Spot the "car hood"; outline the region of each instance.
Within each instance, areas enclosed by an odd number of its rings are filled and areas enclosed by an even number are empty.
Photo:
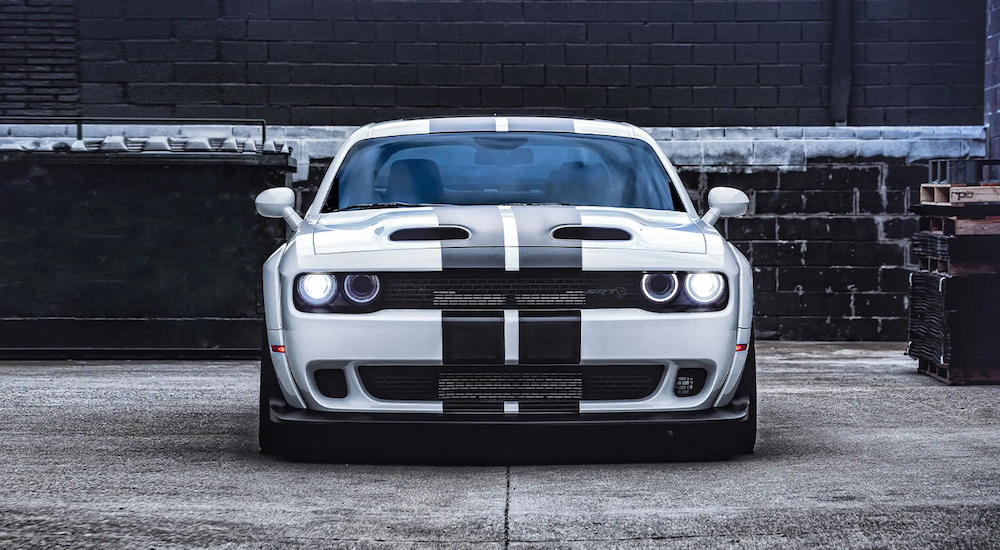
[[[320,255],[344,253],[405,250],[448,247],[497,247],[566,248],[609,249],[698,254],[706,254],[706,234],[686,213],[631,208],[552,206],[533,206],[444,206],[392,208],[336,212],[323,215],[312,227],[314,253]],[[568,231],[559,228],[574,228]]]

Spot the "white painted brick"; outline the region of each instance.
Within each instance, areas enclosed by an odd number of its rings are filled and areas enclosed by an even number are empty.
[[[641,128],[646,132],[655,140],[667,140],[673,138],[673,128],[661,127],[656,127],[652,128]]]
[[[909,156],[910,142],[906,140],[886,140],[863,140],[857,142],[857,155],[860,157],[877,157],[882,156],[896,158],[906,158]]]
[[[773,139],[777,137],[777,128],[773,127],[752,127],[752,136],[754,140],[761,139]]]
[[[678,141],[669,141],[657,142],[668,158],[676,165],[693,166],[701,166],[703,163],[703,156],[702,143],[697,141]]]
[[[333,158],[346,140],[346,138],[338,139],[308,139],[301,142],[301,146],[305,153],[314,158]]]
[[[969,152],[969,147],[962,142],[957,140],[936,140],[914,139],[910,141],[911,146],[909,155],[907,158],[909,162],[941,158],[958,158],[963,156]]]
[[[909,135],[908,129],[905,127],[881,126],[882,139],[907,139]]]
[[[791,166],[804,165],[806,157],[803,142],[798,140],[759,140],[754,142],[752,164],[763,166]]]
[[[745,165],[751,163],[753,152],[753,140],[707,140],[703,142],[703,151],[705,164],[719,165]]]
[[[76,137],[76,126],[65,124],[32,124],[28,125],[22,124],[0,124],[0,136],[25,137]]]
[[[827,157],[842,159],[854,158],[857,154],[857,140],[804,140],[805,152],[806,159],[822,158]]]
[[[930,138],[934,137],[935,133],[935,127],[918,126],[908,127],[908,138],[912,139],[915,138]]]
[[[882,137],[881,127],[854,127],[854,138],[861,140],[876,140]]]
[[[832,129],[831,127],[802,127],[802,136],[804,139],[825,138],[829,137]]]
[[[778,138],[787,139],[801,139],[803,136],[803,128],[799,127],[777,127],[776,130],[776,134]]]
[[[673,140],[695,140],[699,139],[699,135],[700,133],[698,128],[673,128]]]
[[[724,137],[728,139],[749,139],[753,137],[753,132],[751,127],[728,127],[724,129]]]

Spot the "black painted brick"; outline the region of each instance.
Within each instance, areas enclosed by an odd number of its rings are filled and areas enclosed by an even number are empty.
[[[822,217],[790,218],[782,218],[778,220],[777,238],[784,240],[797,239],[820,240],[857,241],[868,240],[873,241],[878,239],[878,229],[876,220],[870,217],[839,217],[826,216]]]
[[[777,290],[800,290],[818,292],[837,292],[874,291],[879,289],[879,269],[872,267],[803,267],[790,266],[777,268]]]

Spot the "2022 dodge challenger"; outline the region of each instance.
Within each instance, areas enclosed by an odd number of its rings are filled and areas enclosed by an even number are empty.
[[[260,194],[255,203],[261,216],[285,218],[291,236],[263,265],[266,328],[261,375],[259,444],[264,453],[287,454],[318,437],[354,451],[381,440],[380,429],[413,435],[423,429],[510,430],[643,427],[651,445],[667,444],[674,430],[709,433],[730,453],[752,453],[756,438],[756,380],[751,327],[753,305],[751,268],[746,258],[712,226],[720,216],[739,216],[747,211],[747,194],[732,188],[711,189],[707,214],[699,217],[674,167],[646,131],[625,123],[546,117],[459,117],[399,121],[366,125],[352,134],[338,152],[304,218],[296,214],[292,189],[275,187]]]

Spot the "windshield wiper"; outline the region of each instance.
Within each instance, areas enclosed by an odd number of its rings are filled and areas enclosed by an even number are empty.
[[[424,203],[418,203],[388,202],[379,203],[359,204],[334,210],[338,211],[363,210],[368,209],[391,208],[417,207],[426,206],[431,206],[430,204]]]

